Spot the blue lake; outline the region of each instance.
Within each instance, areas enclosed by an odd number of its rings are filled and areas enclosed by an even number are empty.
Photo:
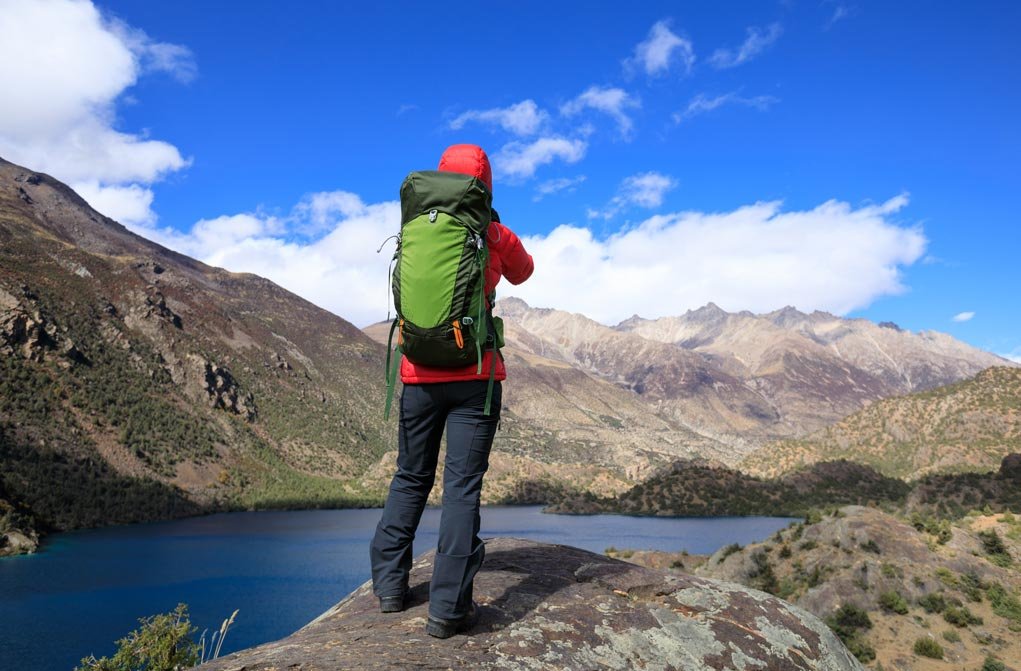
[[[213,632],[235,608],[240,610],[220,655],[285,636],[298,629],[369,579],[368,543],[381,513],[380,509],[359,510],[262,511],[217,514],[180,520],[77,531],[49,536],[38,554],[0,559],[0,670],[31,667],[40,671],[70,671],[85,655],[112,655],[116,640],[138,626],[138,617],[172,611],[178,602],[187,602],[193,626]],[[544,515],[538,506],[483,508],[481,535],[518,537],[571,545],[598,552],[610,547],[711,553],[727,544],[760,541],[791,522],[790,518],[766,517],[722,518],[657,518],[608,515],[586,516]],[[435,546],[440,510],[429,508],[424,515],[415,546],[416,555]]]

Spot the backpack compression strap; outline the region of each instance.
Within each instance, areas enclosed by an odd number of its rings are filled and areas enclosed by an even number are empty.
[[[491,413],[491,403],[494,384],[496,365],[496,360],[499,355],[499,351],[494,347],[492,355],[490,371],[484,408],[484,415],[489,416]]]
[[[387,392],[384,415],[384,419],[388,420],[391,409],[399,363],[401,358],[400,343],[396,348],[392,348],[394,332],[401,318],[397,317],[392,322],[389,333],[387,347],[387,353],[385,367],[385,373]]]

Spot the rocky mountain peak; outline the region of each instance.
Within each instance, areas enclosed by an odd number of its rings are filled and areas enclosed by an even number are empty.
[[[793,306],[789,305],[781,309],[766,314],[765,317],[778,326],[786,328],[796,327],[804,323],[808,320],[808,316]]]

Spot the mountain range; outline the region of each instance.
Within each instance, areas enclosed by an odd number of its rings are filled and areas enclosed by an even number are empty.
[[[383,325],[361,329],[258,276],[214,268],[140,237],[94,210],[72,190],[51,177],[0,160],[0,497],[21,519],[30,514],[43,529],[65,529],[241,507],[330,506],[377,504],[393,471],[396,422],[383,422]],[[569,312],[531,307],[510,297],[496,305],[507,326],[509,380],[485,493],[487,502],[542,502],[569,493],[619,494],[678,460],[697,458],[731,466],[780,441],[805,438],[885,397],[927,390],[968,378],[990,366],[1012,364],[940,333],[912,333],[890,325],[786,308],[769,314],[729,313],[712,304],[676,317],[648,320],[635,317],[612,327]]]

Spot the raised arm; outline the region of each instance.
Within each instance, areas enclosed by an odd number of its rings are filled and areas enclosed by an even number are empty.
[[[517,285],[522,283],[530,277],[534,269],[534,263],[531,255],[527,253],[519,237],[506,226],[497,220],[491,223],[488,236],[490,247],[499,253],[501,263],[500,272],[511,284]]]

